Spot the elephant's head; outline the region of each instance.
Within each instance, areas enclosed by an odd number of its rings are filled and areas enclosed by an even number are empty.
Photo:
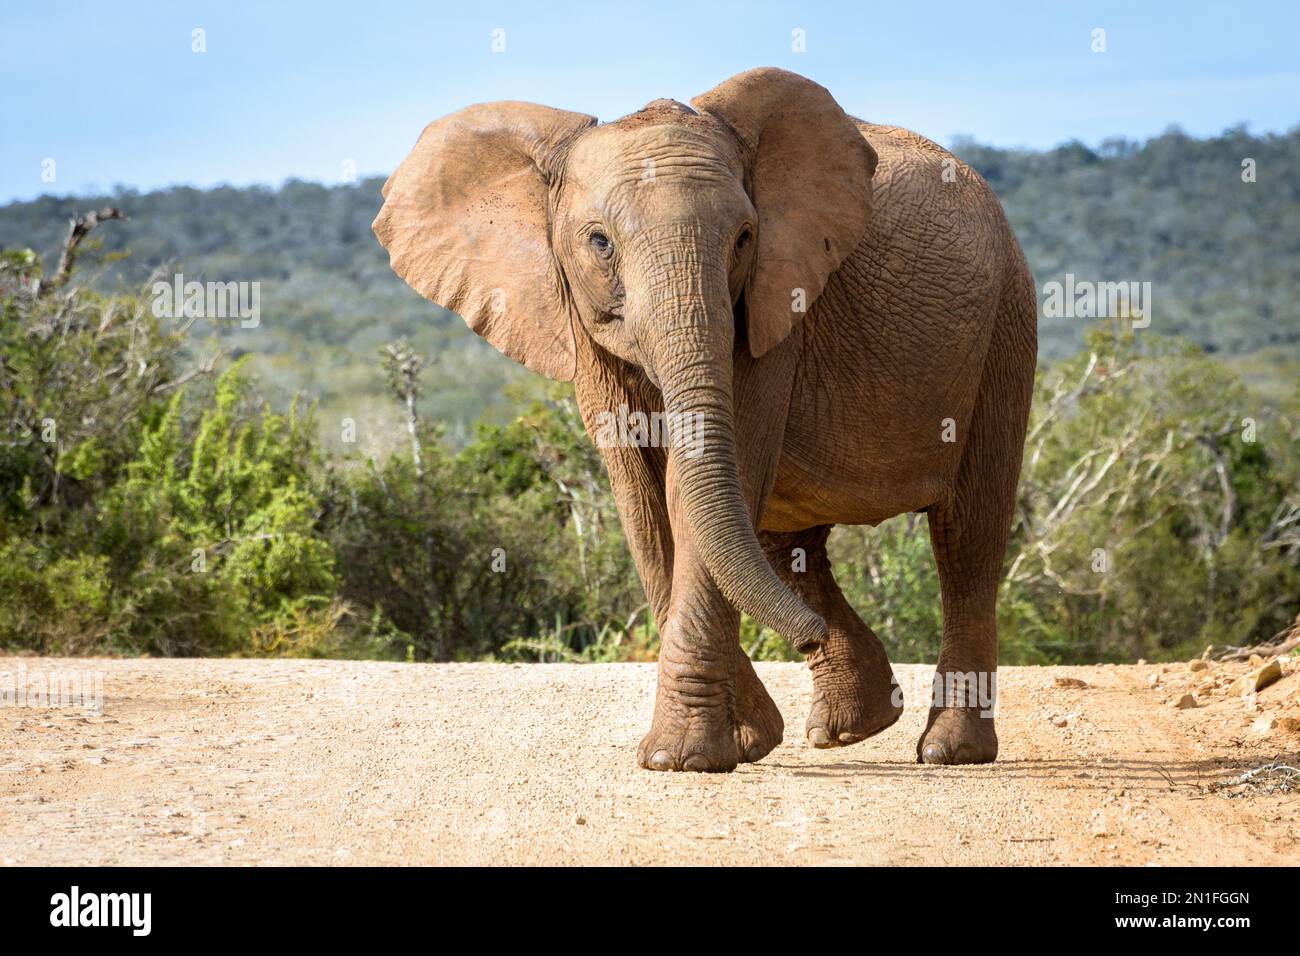
[[[761,68],[737,76],[692,101],[694,109],[663,99],[618,122],[601,125],[592,117],[525,103],[501,102],[473,106],[431,124],[384,188],[385,203],[373,227],[398,274],[423,295],[460,315],[503,353],[533,370],[563,381],[575,377],[575,334],[641,369],[662,394],[666,413],[704,424],[702,454],[670,450],[696,546],[721,591],[736,605],[806,650],[825,636],[825,623],[782,585],[763,556],[741,494],[734,447],[732,392],[733,348],[742,343],[757,358],[785,340],[866,228],[876,155],[825,88],[789,72]]]

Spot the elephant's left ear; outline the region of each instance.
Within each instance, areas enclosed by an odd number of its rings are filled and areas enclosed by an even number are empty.
[[[783,340],[823,290],[828,279],[861,238],[867,226],[871,201],[871,180],[878,158],[856,125],[825,88],[797,74],[774,68],[761,68],[739,74],[691,101],[696,109],[722,119],[735,131],[750,154],[752,199],[759,215],[755,268],[746,290],[750,352],[757,358]]]

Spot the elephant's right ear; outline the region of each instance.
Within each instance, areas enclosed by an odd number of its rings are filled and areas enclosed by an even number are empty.
[[[573,379],[575,355],[569,312],[550,244],[546,177],[559,150],[571,136],[597,123],[594,117],[521,102],[498,102],[472,106],[428,125],[410,154],[382,188],[385,202],[372,227],[398,275],[425,297],[461,315],[470,327],[508,357],[541,374],[564,381]]]

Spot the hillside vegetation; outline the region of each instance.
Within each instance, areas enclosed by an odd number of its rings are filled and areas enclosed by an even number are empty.
[[[319,400],[324,439],[332,442],[335,420],[387,413],[378,384],[367,369],[376,346],[406,336],[428,360],[423,413],[444,425],[453,444],[469,440],[475,420],[507,421],[513,411],[502,390],[524,374],[469,333],[456,317],[422,299],[393,274],[369,227],[380,205],[381,177],[333,187],[291,180],[280,188],[175,188],[140,194],[124,189],[104,197],[43,198],[0,208],[0,247],[31,247],[52,262],[70,215],[108,203],[125,209],[132,219],[100,234],[104,253],[131,252],[129,259],[109,261],[92,283],[97,289],[136,288],[161,263],[194,279],[262,282],[262,321],[257,329],[214,330],[230,349],[254,354],[253,369],[282,404],[297,391]],[[1095,150],[1073,143],[1045,153],[996,149],[968,141],[955,143],[954,151],[982,173],[1001,198],[1040,286],[1071,273],[1079,280],[1152,282],[1152,331],[1184,337],[1233,362],[1248,378],[1273,395],[1297,372],[1300,349],[1300,200],[1300,129],[1283,135],[1254,136],[1238,128],[1202,141],[1174,131],[1142,143],[1114,139]],[[1088,321],[1056,317],[1040,323],[1040,352],[1044,362],[1066,357],[1079,349]],[[1245,159],[1254,159],[1255,183],[1241,180]]]

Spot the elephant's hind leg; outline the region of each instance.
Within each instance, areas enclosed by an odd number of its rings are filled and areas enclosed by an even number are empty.
[[[943,631],[932,704],[926,728],[917,745],[918,762],[937,764],[981,763],[995,761],[999,746],[994,724],[997,657],[996,604],[1011,525],[1033,379],[1035,305],[1027,275],[1000,310],[952,496],[930,507],[927,519],[941,587]]]
[[[762,532],[761,538],[767,557],[790,588],[825,619],[830,633],[826,642],[807,656],[808,664],[813,676],[813,698],[806,724],[806,739],[818,749],[853,744],[890,727],[902,715],[902,696],[881,642],[848,603],[833,576],[825,547],[831,526],[822,526],[795,533]]]
[[[985,763],[997,759],[998,745],[993,713],[997,662],[996,599],[1010,513],[1009,504],[1014,488],[978,486],[972,481],[958,482],[968,491],[955,502],[931,508],[928,515],[931,539],[939,574],[943,612],[943,634],[926,729],[917,744],[918,762],[937,764]]]

